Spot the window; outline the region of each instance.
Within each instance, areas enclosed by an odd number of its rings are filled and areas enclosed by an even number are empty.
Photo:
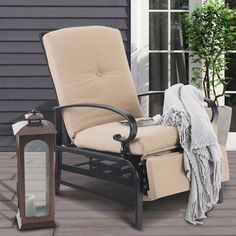
[[[149,110],[150,115],[162,112],[164,90],[174,84],[179,83],[187,84],[191,76],[189,76],[189,59],[188,52],[185,50],[186,46],[183,37],[183,31],[182,18],[183,14],[188,14],[196,3],[201,3],[201,0],[196,1],[190,0],[138,0],[136,1],[131,1],[132,5],[132,31],[136,33],[131,33],[132,47],[132,72],[134,77],[136,77],[136,84],[138,92],[142,92],[152,90],[160,91],[160,94],[156,97],[150,98],[149,104],[146,99],[143,106],[146,112]],[[134,62],[135,59],[137,63]]]
[[[236,61],[236,46],[235,44],[235,49],[229,52],[228,57],[229,55],[230,61],[230,62],[228,66],[228,70],[225,72],[225,76],[227,76],[233,78],[227,87],[226,95],[230,95],[225,97],[225,104],[232,107],[232,117],[230,131],[232,132],[236,132],[236,122],[235,124],[236,116],[236,67],[235,69]],[[226,0],[226,1],[229,5],[232,8],[236,8],[236,0]]]
[[[187,0],[150,0],[149,3],[149,89],[152,90],[163,91],[172,85],[180,82],[185,84],[188,83],[188,54],[185,50],[185,44],[183,39],[182,14],[189,14],[189,5]],[[152,104],[149,108],[150,113],[156,113],[161,111],[162,104],[156,104],[158,100],[162,103],[162,99],[156,99],[153,97],[150,104]]]

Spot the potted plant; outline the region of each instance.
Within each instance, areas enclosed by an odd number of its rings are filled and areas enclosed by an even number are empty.
[[[224,106],[219,106],[219,98],[225,95],[226,88],[231,79],[232,78],[225,77],[224,72],[227,68],[229,61],[227,57],[227,51],[232,50],[236,43],[236,10],[230,9],[228,5],[221,0],[207,0],[201,5],[196,5],[191,15],[183,15],[184,31],[184,36],[190,52],[190,56],[192,60],[193,67],[192,76],[192,82],[197,86],[202,88],[206,96],[214,100],[219,107],[219,117],[217,125],[218,127],[218,137],[219,143],[225,145],[226,143],[230,125],[232,110],[232,108]]]

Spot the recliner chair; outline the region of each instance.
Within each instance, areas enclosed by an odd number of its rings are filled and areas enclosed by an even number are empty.
[[[142,221],[143,200],[152,200],[189,190],[190,185],[184,171],[182,162],[183,156],[178,141],[177,128],[156,125],[152,126],[138,127],[135,118],[143,117],[142,112],[132,79],[121,37],[120,32],[112,28],[96,26],[76,27],[62,29],[42,34],[41,39],[60,106],[54,108],[57,132],[55,144],[56,152],[56,193],[59,193],[60,184],[80,189],[77,184],[63,180],[60,175],[62,171],[75,173],[113,182],[132,187],[134,192],[132,204],[135,210],[135,228],[142,229]],[[77,164],[65,164],[62,159],[62,152],[77,153],[82,160]],[[229,177],[228,163],[225,148],[221,147],[223,156],[224,170],[222,181],[227,181]],[[212,109],[213,114],[212,121],[217,118],[217,108],[211,100],[205,99]],[[63,140],[66,134],[63,130],[63,123],[70,140],[70,144],[63,144]],[[156,92],[149,92],[139,96],[154,96]],[[128,120],[128,125],[124,125],[119,121]]]

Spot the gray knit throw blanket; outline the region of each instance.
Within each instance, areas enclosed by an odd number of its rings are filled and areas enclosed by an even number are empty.
[[[183,149],[183,162],[187,177],[190,181],[191,185],[185,219],[194,225],[203,223],[202,219],[206,218],[206,212],[213,208],[217,204],[219,196],[219,191],[221,186],[222,166],[222,154],[216,136],[204,107],[204,94],[193,86],[191,85],[176,84],[165,91],[165,97],[163,115],[158,123],[161,125],[177,127],[178,131],[180,144]]]

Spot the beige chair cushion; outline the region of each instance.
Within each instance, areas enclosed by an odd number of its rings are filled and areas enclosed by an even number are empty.
[[[164,149],[172,149],[178,145],[178,135],[176,127],[153,125],[155,126],[138,127],[138,131],[135,140],[130,143],[130,150],[132,154],[141,155],[146,155],[150,153],[158,152]],[[127,137],[129,131],[129,127],[118,122],[110,123],[89,128],[78,133],[76,135],[74,142],[75,145],[81,148],[95,149],[95,150],[112,152],[116,153],[120,153],[121,144],[113,139],[114,134],[120,134]]]
[[[55,86],[58,99],[60,105],[64,105],[80,103],[96,103],[112,105],[119,107],[131,113],[136,117],[142,117],[142,112],[136,94],[135,89],[129,68],[120,32],[112,28],[97,26],[91,26],[89,27],[77,27],[67,28],[50,32],[43,36],[43,42],[50,70]],[[87,128],[94,126],[125,119],[116,114],[99,109],[79,108],[72,108],[64,111],[63,116],[69,136],[73,139],[76,133]]]
[[[183,154],[180,152],[170,152],[168,153],[161,153],[147,157],[146,168],[147,166],[147,172],[149,184],[149,188],[148,195],[144,197],[144,201],[149,201],[182,192],[190,190],[190,185],[189,181],[186,176],[183,165]],[[223,182],[229,180],[229,169],[227,155],[225,147],[221,146],[221,148],[223,159],[223,173],[222,180]]]

